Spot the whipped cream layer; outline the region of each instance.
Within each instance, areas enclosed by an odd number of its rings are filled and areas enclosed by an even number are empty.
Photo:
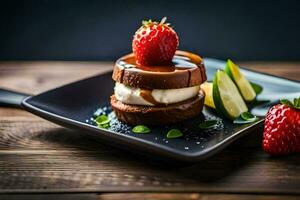
[[[200,85],[190,87],[175,89],[160,89],[146,90],[138,88],[133,88],[120,83],[116,82],[114,90],[114,93],[117,100],[122,102],[122,103],[134,105],[143,105],[154,106],[157,104],[171,104],[180,102],[189,99],[198,95],[200,89]]]

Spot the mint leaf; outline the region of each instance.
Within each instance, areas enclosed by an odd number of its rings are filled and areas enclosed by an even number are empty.
[[[256,94],[256,95],[260,94],[263,90],[263,87],[261,85],[251,82],[250,83]]]
[[[142,125],[139,125],[135,126],[132,130],[132,132],[137,133],[148,133],[152,131],[146,126]]]
[[[95,120],[95,122],[99,128],[103,128],[108,129],[110,126],[109,121],[110,123],[110,119],[105,115],[102,115],[98,116]]]
[[[212,128],[216,126],[218,122],[218,120],[207,120],[205,121],[198,125],[200,126],[197,126],[201,129],[208,129]]]
[[[102,115],[98,116],[95,120],[95,121],[97,125],[102,125],[107,124],[111,121],[110,120],[106,115]]]
[[[178,138],[183,136],[183,134],[180,130],[176,129],[172,129],[170,130],[169,130],[167,134],[167,138],[173,139],[174,138]]]
[[[249,112],[245,112],[243,113],[237,118],[232,122],[235,124],[245,124],[253,122],[257,120],[257,117]]]
[[[249,112],[245,112],[241,114],[241,118],[247,121],[255,120],[256,118],[256,116],[255,116]]]

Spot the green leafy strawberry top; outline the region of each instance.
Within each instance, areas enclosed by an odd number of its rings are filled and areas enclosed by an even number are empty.
[[[170,26],[170,23],[165,23],[167,19],[167,17],[163,17],[159,23],[155,21],[150,20],[152,19],[147,20],[143,20],[142,23],[144,27],[148,27],[155,24],[155,25]]]
[[[300,97],[296,98],[295,97],[293,102],[289,101],[291,100],[286,99],[282,99],[281,102],[283,104],[296,109],[300,109]]]

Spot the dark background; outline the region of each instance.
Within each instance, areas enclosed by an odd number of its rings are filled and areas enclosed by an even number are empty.
[[[9,0],[1,1],[0,10],[0,60],[112,60],[131,51],[131,40],[135,30],[139,27],[142,20],[147,18],[160,19],[164,16],[168,16],[168,21],[172,23],[180,38],[180,49],[192,51],[206,57],[225,58],[231,58],[237,60],[300,60],[300,4],[295,1],[214,1],[210,0],[188,1],[167,1],[159,0],[121,1],[113,0],[105,1],[83,0],[78,1],[64,0]]]

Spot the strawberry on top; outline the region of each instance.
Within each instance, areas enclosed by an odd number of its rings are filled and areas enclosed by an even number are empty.
[[[151,20],[143,21],[143,25],[137,30],[133,38],[132,44],[132,48],[137,64],[143,66],[158,66],[169,65],[172,63],[172,59],[179,44],[179,40],[177,34],[169,24],[165,23],[167,18],[165,16],[160,23]]]

